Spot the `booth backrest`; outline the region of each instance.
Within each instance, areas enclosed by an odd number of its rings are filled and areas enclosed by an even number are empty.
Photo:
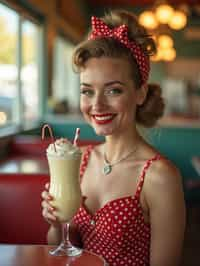
[[[42,174],[6,174],[0,173],[0,211],[1,215],[0,224],[0,243],[21,244],[46,244],[46,235],[48,228],[48,224],[44,220],[41,213],[41,193],[44,189],[44,184],[49,181],[49,176]]]
[[[52,141],[50,138],[44,139],[46,140],[41,140],[41,138],[37,136],[20,136],[13,138],[13,139],[10,144],[10,155],[15,156],[15,155],[19,156],[23,155],[40,156],[45,157],[46,155],[46,149],[48,146]],[[78,146],[81,146],[96,145],[102,142],[103,141],[93,140],[79,140],[78,142]]]

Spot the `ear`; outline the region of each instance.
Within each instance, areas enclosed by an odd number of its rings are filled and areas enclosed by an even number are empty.
[[[136,104],[140,106],[141,105],[143,104],[146,98],[148,90],[148,86],[149,85],[145,84],[143,85],[138,89],[136,91]]]

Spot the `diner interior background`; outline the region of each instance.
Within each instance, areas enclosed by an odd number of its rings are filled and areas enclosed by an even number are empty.
[[[9,144],[19,138],[30,139],[39,136],[41,125],[47,123],[52,125],[56,137],[64,136],[72,140],[76,127],[81,127],[81,139],[89,141],[101,141],[83,120],[79,108],[79,80],[78,75],[74,73],[71,67],[71,56],[75,45],[85,37],[90,23],[91,15],[101,16],[104,12],[112,8],[123,8],[135,12],[138,16],[145,10],[155,11],[157,5],[168,2],[174,9],[183,11],[187,17],[187,24],[181,30],[175,30],[166,24],[159,25],[155,30],[151,30],[152,36],[165,35],[171,36],[173,43],[173,55],[167,53],[165,57],[152,58],[150,81],[160,83],[163,90],[163,94],[166,104],[165,114],[159,122],[157,127],[145,133],[149,141],[174,162],[180,169],[182,174],[188,213],[187,227],[182,266],[199,266],[200,256],[198,250],[200,243],[200,184],[200,176],[193,166],[194,159],[200,156],[200,40],[200,2],[193,0],[182,1],[180,0],[168,1],[138,0],[134,1],[128,0],[67,0],[53,0],[49,1],[29,0],[18,1],[10,0],[2,0],[0,4],[0,135],[0,173],[20,171],[30,171],[34,165],[29,162],[21,160],[20,167],[9,160]]]

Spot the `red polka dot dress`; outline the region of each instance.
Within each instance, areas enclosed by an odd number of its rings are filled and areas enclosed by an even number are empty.
[[[146,171],[152,163],[160,158],[160,155],[156,155],[155,157],[147,161],[140,176],[135,195],[131,196],[127,196],[115,199],[107,203],[93,215],[88,212],[83,202],[79,210],[73,220],[77,226],[82,239],[84,249],[95,253],[103,257],[110,266],[145,266],[149,265],[150,241],[150,224],[145,223],[139,199],[145,176]],[[84,155],[80,173],[81,177],[82,177],[87,166],[88,160],[93,147],[90,145]]]

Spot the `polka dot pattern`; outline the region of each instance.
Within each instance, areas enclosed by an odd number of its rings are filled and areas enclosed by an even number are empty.
[[[146,83],[148,79],[150,68],[150,61],[148,56],[144,54],[144,53],[141,48],[140,45],[133,41],[130,41],[128,37],[128,29],[127,25],[120,25],[120,26],[113,29],[111,29],[100,19],[94,16],[92,16],[91,21],[92,27],[92,31],[88,39],[91,40],[98,38],[106,37],[110,38],[114,38],[124,45],[129,49],[130,49],[136,61],[139,68],[142,80],[142,83]]]
[[[78,228],[83,242],[84,248],[101,256],[109,263],[109,266],[121,266],[119,265],[128,266],[145,266],[149,265],[150,241],[151,236],[150,233],[150,224],[145,223],[142,210],[140,203],[140,196],[146,172],[152,163],[161,157],[157,154],[155,157],[147,161],[140,176],[135,195],[122,197],[111,201],[107,203],[94,214],[91,214],[87,209],[83,202],[79,210],[73,219]],[[94,147],[90,146],[84,155],[81,167],[81,178],[82,178],[88,162],[90,153]]]

